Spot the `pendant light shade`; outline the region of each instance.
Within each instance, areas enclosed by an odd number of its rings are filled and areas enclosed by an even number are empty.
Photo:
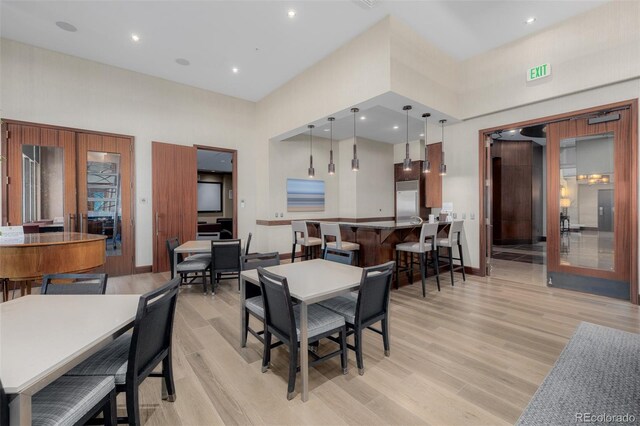
[[[312,131],[315,126],[313,125],[308,125],[309,130],[310,142],[310,160],[308,172],[308,177],[310,178],[314,178],[315,176],[315,171],[313,165],[313,140]]]
[[[412,162],[410,157],[409,136],[409,112],[412,108],[412,105],[407,105],[402,108],[406,113],[406,154],[405,158],[403,162],[403,169],[406,171],[410,171],[412,168]]]
[[[445,162],[445,155],[444,128],[444,124],[445,124],[447,120],[443,119],[439,121],[441,125],[442,131],[442,146],[441,163],[439,168],[439,172],[440,176],[446,176],[447,172],[447,168]]]
[[[359,108],[352,108],[351,111],[353,114],[353,136],[354,140],[353,147],[353,158],[351,163],[352,167],[352,171],[358,171],[359,169],[359,160],[357,156],[357,147],[356,124],[356,113],[360,112],[359,111]]]
[[[333,159],[333,138],[332,134],[333,128],[333,121],[335,121],[335,117],[329,117],[328,120],[330,123],[330,160],[328,166],[328,174],[330,175],[334,175],[335,173],[335,165]]]
[[[431,169],[431,167],[428,155],[428,147],[427,143],[428,139],[427,136],[428,126],[427,121],[428,123],[428,118],[432,114],[428,113],[426,113],[422,114],[422,116],[425,120],[424,132],[425,150],[425,160],[422,167],[422,172],[425,173],[430,173]]]

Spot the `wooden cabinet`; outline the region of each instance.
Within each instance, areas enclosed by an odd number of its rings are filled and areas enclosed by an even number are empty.
[[[429,208],[442,208],[442,176],[439,175],[439,167],[442,160],[442,143],[428,144],[428,157],[431,164],[431,173],[426,174],[425,183],[425,206]]]

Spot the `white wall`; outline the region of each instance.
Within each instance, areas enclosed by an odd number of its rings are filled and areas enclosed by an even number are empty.
[[[356,174],[356,218],[395,217],[394,206],[395,191],[394,186],[394,176],[393,145],[391,144],[358,138],[358,155],[360,159],[360,169]]]
[[[0,117],[5,118],[130,135],[135,137],[136,211],[136,266],[152,264],[152,222],[151,141],[159,141],[187,145],[195,144],[238,149],[238,199],[245,199],[245,208],[238,210],[240,236],[245,235],[255,228],[255,170],[256,156],[253,147],[256,142],[255,123],[255,103],[249,102],[172,82],[7,40],[1,39]]]

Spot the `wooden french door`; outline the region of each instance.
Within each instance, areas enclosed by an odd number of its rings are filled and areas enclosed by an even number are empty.
[[[42,220],[60,220],[66,232],[86,232],[107,235],[107,261],[103,270],[111,276],[134,273],[135,258],[133,191],[133,138],[85,131],[69,128],[5,120],[3,124],[3,151],[7,157],[6,172],[8,183],[3,191],[3,225],[21,225]]]
[[[629,109],[622,109],[602,115],[596,115],[555,122],[547,125],[547,240],[548,244],[547,265],[549,285],[585,291],[629,300],[633,252],[632,247],[633,215],[638,213],[633,205],[632,182],[633,149],[631,141],[631,118]],[[598,201],[605,193],[611,195],[610,202],[601,205]]]
[[[52,176],[60,184],[60,188],[56,192],[62,191],[61,203],[53,208],[52,216],[62,216],[65,230],[75,230],[77,225],[76,188],[76,152],[75,133],[71,131],[10,122],[3,123],[7,161],[7,175],[9,179],[5,199],[7,203],[7,225],[20,225],[26,222],[37,221],[23,217],[23,191],[24,187],[23,172],[25,157],[23,153],[34,147],[53,148],[50,152],[51,157],[62,156],[62,160]],[[57,204],[56,200],[52,200],[52,205]]]
[[[197,151],[195,147],[191,147],[157,142],[152,143],[153,227],[154,242],[153,247],[153,272],[161,272],[170,270],[169,258],[166,243],[168,238],[177,237],[181,243],[187,241],[195,239],[197,224]]]
[[[77,133],[78,224],[80,232],[107,235],[106,245],[107,259],[104,269],[111,275],[126,275],[134,273],[134,257],[135,253],[134,238],[134,224],[132,208],[133,193],[132,160],[133,146],[130,138],[84,133]]]

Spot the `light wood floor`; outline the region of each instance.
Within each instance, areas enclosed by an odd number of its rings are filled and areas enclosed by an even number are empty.
[[[353,352],[349,354],[349,375],[342,375],[337,358],[310,371],[310,401],[302,404],[299,395],[292,401],[286,400],[287,355],[285,347],[274,350],[271,370],[264,374],[260,371],[261,345],[250,335],[247,349],[239,348],[239,298],[236,281],[224,282],[215,297],[202,295],[200,286],[183,289],[180,294],[175,326],[174,365],[178,400],[173,403],[161,401],[159,379],[148,379],[141,387],[142,420],[149,425],[276,424],[369,424],[493,425],[514,424],[581,320],[640,333],[640,312],[637,307],[622,301],[495,278],[468,277],[465,284],[456,273],[456,286],[451,288],[447,277],[442,280],[442,291],[438,293],[431,278],[427,298],[422,299],[419,283],[391,293],[391,357],[384,358],[380,337],[370,331],[365,333],[365,375],[358,376]],[[108,279],[111,293],[142,293],[163,283],[168,277],[164,274],[145,274]]]

